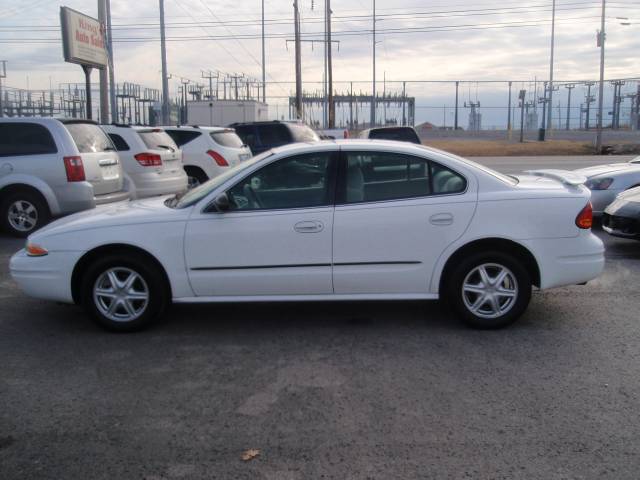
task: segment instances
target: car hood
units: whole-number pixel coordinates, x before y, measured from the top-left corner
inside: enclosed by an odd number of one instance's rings
[[[174,209],[167,207],[164,203],[169,196],[163,196],[133,201],[121,202],[100,206],[93,209],[80,212],[64,217],[53,222],[31,235],[29,240],[37,243],[38,238],[59,234],[98,228],[165,221],[175,221],[187,219],[190,209]]]
[[[605,174],[612,174],[614,173],[632,170],[640,170],[640,164],[627,162],[625,163],[615,163],[596,166],[581,169],[573,170],[577,173],[579,173],[588,177],[592,177]]]

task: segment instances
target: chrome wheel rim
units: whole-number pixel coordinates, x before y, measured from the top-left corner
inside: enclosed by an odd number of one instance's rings
[[[474,268],[465,278],[462,285],[462,295],[464,303],[468,310],[475,315],[482,318],[492,319],[500,317],[509,312],[514,306],[518,296],[518,285],[515,276],[509,269],[502,265],[494,263],[486,263]]]
[[[8,213],[8,221],[12,228],[18,231],[25,232],[32,230],[37,223],[38,218],[38,214],[37,210],[33,204],[25,200],[18,200],[9,206]]]
[[[141,275],[131,269],[123,267],[115,267],[107,270],[97,277],[93,290],[94,302],[100,313],[110,320],[118,322],[130,322],[140,317],[147,308],[149,301],[149,290],[147,284]]]

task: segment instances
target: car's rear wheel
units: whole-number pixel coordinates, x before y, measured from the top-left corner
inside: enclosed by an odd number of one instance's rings
[[[83,278],[82,304],[100,326],[113,331],[135,331],[146,327],[158,319],[166,306],[168,299],[168,289],[164,280],[164,273],[154,264],[129,254],[113,254],[96,261],[87,268]]]
[[[1,203],[0,210],[2,213],[2,226],[5,231],[17,237],[26,237],[33,232],[47,223],[50,217],[47,205],[37,194],[25,190],[23,191],[17,191],[6,196]]]
[[[208,176],[200,168],[194,167],[185,167],[185,171],[187,175],[188,181],[188,189],[194,188],[205,182],[209,180]]]
[[[488,252],[473,255],[460,262],[453,270],[447,282],[447,298],[450,304],[466,324],[474,328],[489,329],[500,328],[510,324],[520,317],[527,307],[531,297],[532,284],[530,276],[527,270],[518,259],[511,255],[498,252]]]

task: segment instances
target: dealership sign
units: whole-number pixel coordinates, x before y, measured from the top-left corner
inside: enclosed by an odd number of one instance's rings
[[[61,7],[60,13],[64,56],[66,62],[75,63],[91,67],[101,68],[106,68],[108,61],[108,57],[103,26],[98,20],[83,14],[67,7]]]

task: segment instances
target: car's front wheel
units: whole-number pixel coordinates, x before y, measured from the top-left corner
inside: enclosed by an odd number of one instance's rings
[[[527,307],[531,297],[532,284],[530,276],[527,270],[518,259],[511,255],[499,252],[488,252],[473,255],[461,261],[453,270],[447,282],[447,298],[450,304],[466,324],[474,328],[489,329],[500,328],[510,324],[520,317]]]
[[[168,301],[168,289],[164,280],[164,273],[153,263],[129,254],[113,254],[98,260],[91,264],[84,274],[83,281],[82,304],[99,325],[113,331],[135,331],[146,327],[160,316]]]

